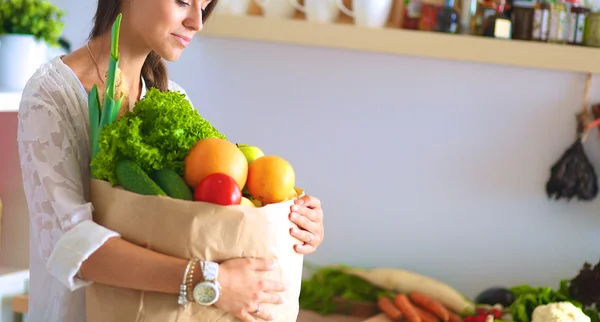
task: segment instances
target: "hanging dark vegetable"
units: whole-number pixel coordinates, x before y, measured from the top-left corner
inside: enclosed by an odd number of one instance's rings
[[[592,75],[590,73],[587,80],[584,97],[584,105],[582,110],[577,116],[577,137],[574,143],[566,150],[558,161],[551,167],[551,175],[549,179],[546,183],[546,192],[548,197],[552,199],[565,199],[570,200],[575,197],[579,200],[588,201],[594,199],[598,193],[598,187],[596,173],[585,152],[583,143],[587,137],[587,133],[594,118],[588,110],[588,98]]]

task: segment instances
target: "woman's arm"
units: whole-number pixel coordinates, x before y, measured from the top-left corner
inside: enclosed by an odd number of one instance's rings
[[[86,142],[87,138],[81,137],[87,127],[86,114],[82,113],[73,89],[55,86],[60,83],[47,74],[44,78],[33,80],[24,93],[19,111],[18,144],[25,192],[30,213],[33,239],[37,244],[38,253],[46,265],[49,273],[71,290],[97,282],[114,286],[141,290],[178,293],[188,260],[159,254],[122,240],[118,234],[92,222],[92,205],[86,199],[89,182],[85,163],[89,163],[89,153],[82,142]],[[76,277],[79,271],[82,278]]]
[[[81,274],[83,279],[99,283],[118,287],[175,294],[179,293],[181,283],[188,261],[154,252],[128,242],[120,238],[115,237],[108,240],[89,257],[81,266]],[[195,283],[199,282],[201,274],[194,274]],[[198,265],[195,270],[200,271]]]

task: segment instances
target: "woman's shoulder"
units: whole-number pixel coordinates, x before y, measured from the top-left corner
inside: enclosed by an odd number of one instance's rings
[[[46,108],[50,109],[62,107],[68,107],[70,105],[77,104],[78,100],[84,91],[74,75],[69,74],[68,67],[64,64],[59,55],[41,65],[30,78],[22,91],[20,109],[28,109],[32,104],[37,105],[43,104]]]
[[[168,89],[172,91],[177,91],[185,95],[185,97],[190,103],[193,106],[192,102],[188,94],[184,88],[175,82],[171,80],[169,80],[168,83]]]
[[[168,83],[168,89],[172,91],[178,91],[182,93],[187,95],[187,93],[184,88],[174,81],[173,80],[169,80]]]
[[[40,88],[45,89],[48,87],[53,87],[57,88],[62,87],[68,87],[74,90],[78,90],[81,88],[77,83],[75,74],[69,74],[68,68],[62,60],[60,56],[57,56],[42,64],[30,78],[26,85],[24,90],[31,89],[31,88],[38,89]]]

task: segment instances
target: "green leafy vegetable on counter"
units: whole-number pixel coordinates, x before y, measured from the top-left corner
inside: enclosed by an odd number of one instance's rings
[[[533,311],[537,306],[544,305],[556,302],[570,302],[577,307],[584,310],[583,311],[586,315],[590,316],[592,322],[600,322],[600,318],[597,310],[589,308],[583,308],[581,302],[575,300],[570,296],[569,289],[570,280],[562,280],[560,283],[560,287],[557,291],[549,287],[534,287],[527,285],[521,285],[510,288],[511,292],[515,295],[515,300],[508,308],[515,322],[530,322]]]
[[[155,88],[150,88],[144,98],[136,102],[133,111],[129,112],[113,123],[104,126],[99,136],[99,151],[91,161],[92,171],[92,176],[97,179],[110,181],[113,185],[117,184],[115,169],[116,165],[119,160],[127,159],[136,162],[144,171],[149,172],[166,168],[175,170],[178,174],[183,175],[183,162],[191,147],[198,141],[205,138],[214,137],[226,139],[225,135],[221,133],[197,112],[183,94],[175,91],[161,91]]]
[[[373,285],[363,279],[356,276],[345,273],[341,270],[344,266],[336,267],[325,267],[314,268],[314,272],[311,278],[302,281],[302,286],[300,296],[300,308],[308,310],[315,311],[323,315],[330,314],[335,311],[336,303],[332,300],[336,297],[348,300],[371,302],[375,303],[380,296],[392,296],[393,293]]]
[[[518,322],[529,322],[531,318],[534,309],[538,306],[556,302],[569,301],[568,289],[566,293],[562,286],[557,292],[550,287],[534,287],[527,285],[520,285],[510,288],[510,290],[515,296],[515,301],[510,305],[508,309],[513,316],[513,319]],[[576,306],[581,307],[580,303],[574,303]]]

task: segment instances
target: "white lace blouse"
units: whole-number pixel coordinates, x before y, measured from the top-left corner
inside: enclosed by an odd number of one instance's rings
[[[92,222],[92,206],[89,202],[90,151],[87,94],[83,86],[70,68],[58,56],[40,67],[27,84],[24,90],[18,114],[18,150],[22,171],[23,184],[30,216],[30,285],[28,322],[85,322],[85,286],[91,284],[76,277],[82,262],[111,237],[120,235]],[[169,82],[169,89],[184,92],[176,83]],[[142,78],[142,98],[145,94],[146,88]]]

